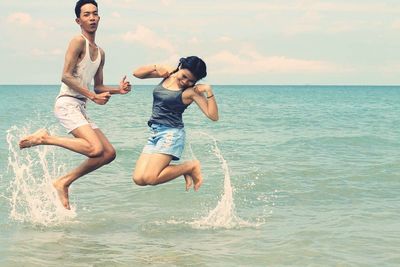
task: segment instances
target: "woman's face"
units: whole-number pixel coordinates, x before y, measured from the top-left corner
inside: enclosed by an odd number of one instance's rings
[[[197,80],[195,76],[187,69],[180,69],[177,73],[176,77],[178,85],[180,88],[185,89],[194,86]]]

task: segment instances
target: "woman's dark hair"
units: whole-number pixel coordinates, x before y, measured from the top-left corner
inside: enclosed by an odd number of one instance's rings
[[[177,68],[173,73],[178,72],[179,68],[183,69],[187,69],[195,76],[197,81],[202,79],[202,78],[206,77],[207,74],[206,69],[206,65],[204,61],[198,57],[196,56],[188,56],[190,57],[182,58],[179,60],[179,64]]]
[[[79,18],[80,16],[81,11],[81,7],[86,4],[92,4],[96,6],[97,8],[98,6],[98,5],[96,1],[94,0],[79,0],[76,4],[75,8],[75,12],[76,18]]]

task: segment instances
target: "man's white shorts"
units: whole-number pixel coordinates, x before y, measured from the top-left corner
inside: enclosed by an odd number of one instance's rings
[[[54,112],[55,116],[59,119],[60,123],[66,128],[68,133],[69,133],[81,126],[89,124],[93,129],[97,129],[99,127],[95,123],[91,121],[87,114],[86,109],[86,102],[83,100],[68,96],[62,96],[57,99],[55,103]]]

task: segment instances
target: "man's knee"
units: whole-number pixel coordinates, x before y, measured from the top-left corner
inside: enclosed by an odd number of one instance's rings
[[[98,145],[92,145],[91,147],[90,145],[89,151],[87,156],[91,158],[99,157],[103,155],[104,153],[103,147]]]
[[[113,148],[113,150],[107,151],[105,151],[103,155],[104,159],[104,164],[108,164],[112,162],[114,159],[115,161],[116,156],[116,152]]]

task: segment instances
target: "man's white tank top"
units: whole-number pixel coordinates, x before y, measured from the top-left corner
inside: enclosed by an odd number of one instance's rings
[[[85,55],[83,59],[77,64],[73,71],[73,75],[76,79],[81,87],[84,87],[90,89],[90,85],[100,65],[101,61],[101,56],[99,46],[98,49],[97,58],[92,62],[90,55],[89,42],[86,37],[82,34],[85,40],[86,46]],[[62,83],[58,97],[63,96],[70,96],[75,97],[81,99],[86,99],[85,96],[70,88],[64,83]]]

